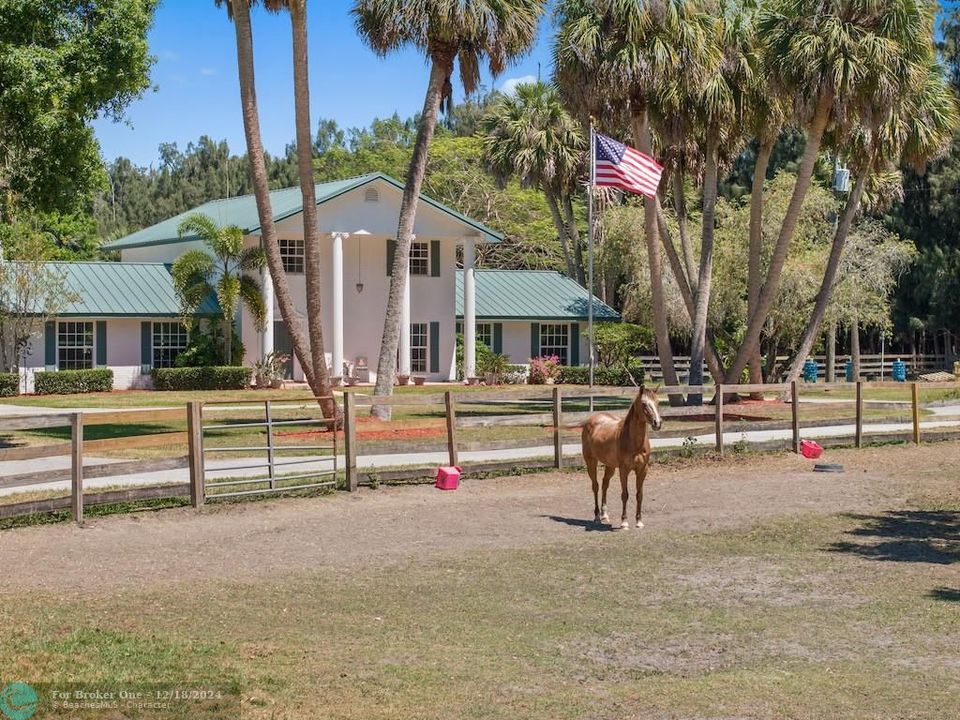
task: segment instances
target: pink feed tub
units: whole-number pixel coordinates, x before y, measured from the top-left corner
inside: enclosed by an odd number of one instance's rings
[[[459,483],[459,479],[462,471],[459,466],[440,466],[437,471],[435,487],[442,490],[457,490]]]
[[[805,458],[812,459],[817,459],[823,454],[823,447],[814,441],[810,440],[802,440],[800,444],[801,453]]]

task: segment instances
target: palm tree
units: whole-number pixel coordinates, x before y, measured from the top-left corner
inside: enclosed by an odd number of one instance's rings
[[[584,271],[579,236],[574,219],[572,200],[582,168],[586,143],[579,125],[564,108],[555,86],[541,82],[518,85],[515,95],[498,98],[480,123],[484,136],[484,159],[495,175],[503,182],[516,174],[522,185],[536,187],[544,193],[564,254],[568,276],[584,285]]]
[[[265,259],[262,247],[244,247],[244,234],[242,229],[234,225],[221,228],[212,218],[202,213],[192,213],[177,226],[179,236],[194,236],[206,244],[212,254],[196,249],[184,253],[173,263],[172,274],[184,317],[188,318],[194,314],[208,296],[215,293],[221,310],[225,365],[232,365],[233,320],[241,302],[250,313],[258,330],[263,329],[266,311],[259,283],[247,273],[256,272],[263,267]]]
[[[842,145],[852,151],[851,166],[857,178],[837,225],[829,258],[813,310],[787,376],[787,382],[797,379],[817,337],[833,291],[848,235],[870,182],[884,158],[900,158],[921,173],[928,162],[944,154],[958,126],[958,111],[955,95],[942,69],[934,64],[928,63],[912,68],[903,97],[891,108],[887,122],[874,132],[861,126],[857,128],[848,142],[841,138]],[[855,323],[851,333],[852,339],[858,330]]]
[[[411,45],[425,54],[432,65],[400,208],[394,260],[378,363],[375,395],[392,394],[399,338],[401,305],[408,277],[409,253],[418,201],[425,173],[429,148],[441,109],[451,102],[454,64],[458,63],[463,90],[469,95],[479,85],[481,61],[485,58],[491,74],[498,75],[512,59],[526,52],[535,38],[538,21],[547,0],[356,0],[352,10],[359,34],[374,51],[382,55]],[[374,414],[382,418],[390,417],[389,407],[373,407]]]
[[[318,342],[308,343],[296,317],[296,306],[283,268],[271,207],[269,182],[261,136],[254,73],[252,32],[250,16],[251,5],[257,0],[215,0],[216,6],[226,5],[228,15],[234,20],[242,111],[250,172],[256,202],[267,266],[274,285],[276,300],[287,328],[294,353],[314,394],[319,397],[330,397],[329,378],[323,354],[322,335],[319,312],[314,304],[314,313],[310,313],[311,302],[319,302],[319,292],[308,298],[308,321]],[[298,153],[304,144],[300,139],[300,130],[304,84],[306,80],[305,14],[295,15],[292,9],[295,43],[295,100],[298,106]],[[315,201],[307,202],[314,189],[312,177],[300,186],[309,188],[304,199],[305,231],[307,224],[306,212],[315,212]],[[287,0],[265,0],[266,9],[276,11],[287,5]],[[321,401],[325,417],[334,417],[337,409],[332,401]],[[308,278],[319,273],[318,263],[307,261],[305,270]],[[298,154],[298,168],[303,178],[302,162]],[[301,35],[296,28],[302,23],[304,30]],[[303,64],[298,70],[297,63],[301,58]],[[308,246],[305,237],[305,255]],[[321,363],[313,362],[319,356]]]
[[[652,116],[664,98],[662,90],[671,87],[671,81],[684,75],[693,86],[697,83],[705,52],[710,49],[707,40],[711,19],[700,3],[693,0],[561,0],[557,10],[559,28],[554,49],[557,80],[567,96],[596,114],[612,109],[628,112],[634,145],[642,152],[653,155]],[[656,200],[646,199],[645,204],[645,239],[647,247],[655,337],[665,381],[669,385],[677,385],[664,296]],[[670,395],[671,404],[682,404],[682,395]]]
[[[893,0],[883,3],[852,3],[845,0],[777,0],[761,9],[757,30],[764,39],[774,90],[792,97],[806,128],[807,141],[791,200],[779,232],[753,315],[749,319],[743,340],[727,376],[737,379],[756,352],[760,334],[777,294],[783,268],[825,132],[832,122],[849,124],[861,118],[867,126],[875,126],[877,116],[896,99],[906,65],[927,55],[932,44],[934,11],[932,5],[922,0]]]

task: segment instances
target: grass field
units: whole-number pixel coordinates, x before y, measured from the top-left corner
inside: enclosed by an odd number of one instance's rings
[[[0,533],[0,619],[6,632],[0,655],[5,678],[41,683],[73,681],[112,687],[120,683],[239,687],[246,718],[624,718],[705,720],[709,718],[952,718],[960,716],[960,583],[960,443],[914,449],[888,448],[830,453],[848,472],[831,476],[810,473],[805,461],[788,455],[654,468],[647,490],[644,531],[609,532],[589,520],[592,501],[585,478],[568,473],[468,482],[455,494],[422,487],[382,489],[361,494],[214,507],[199,514],[186,509],[93,520],[83,531],[66,526],[27,528]],[[235,717],[197,710],[183,717]]]

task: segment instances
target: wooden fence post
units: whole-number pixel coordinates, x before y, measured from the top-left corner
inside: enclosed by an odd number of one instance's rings
[[[915,445],[920,445],[920,426],[919,403],[919,390],[917,381],[911,384],[912,407],[913,441]]]
[[[83,525],[84,515],[83,480],[83,416],[81,412],[71,414],[71,514],[75,524]]]
[[[456,415],[455,400],[452,391],[446,391],[444,395],[446,411],[447,439],[449,466],[458,466],[458,456],[456,438]]]
[[[355,397],[352,392],[345,391],[343,396],[344,404],[344,433],[345,455],[345,469],[346,491],[355,492],[358,487],[356,435],[356,412]]]
[[[799,454],[800,452],[800,437],[798,384],[795,380],[791,382],[791,402],[792,424],[792,444],[793,452]]]
[[[723,403],[724,391],[722,383],[716,386],[715,405],[715,422],[716,444],[716,451],[721,458],[724,452],[723,429],[724,417],[723,419],[724,408]]]
[[[559,469],[562,467],[562,395],[560,387],[553,387],[553,394],[554,456],[554,466]]]
[[[189,453],[188,459],[190,479],[190,495],[191,505],[195,508],[202,506],[205,501],[204,477],[202,447],[201,404],[197,401],[189,401],[187,406],[188,445]]]
[[[855,439],[855,447],[862,448],[863,432],[863,392],[862,381],[856,380],[856,416]]]

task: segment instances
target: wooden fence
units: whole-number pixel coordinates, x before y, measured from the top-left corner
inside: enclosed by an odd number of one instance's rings
[[[84,507],[163,498],[187,498],[197,508],[205,501],[201,403],[193,402],[185,408],[96,412],[72,412],[0,418],[0,434],[41,428],[69,428],[69,442],[0,449],[0,462],[69,456],[69,468],[15,473],[0,477],[0,488],[30,488],[46,484],[70,482],[69,496],[0,504],[0,519],[69,508],[74,522],[83,523]],[[636,392],[635,388],[542,387],[518,390],[455,391],[375,397],[357,392],[345,392],[343,404],[343,477],[347,491],[355,491],[363,478],[375,475],[384,481],[430,473],[437,463],[422,463],[420,468],[375,470],[359,466],[358,423],[361,411],[373,405],[415,408],[444,424],[442,451],[449,465],[463,465],[461,452],[514,448],[548,447],[550,458],[470,463],[467,469],[475,471],[522,467],[563,467],[571,459],[564,456],[564,441],[578,442],[578,429],[593,405],[618,403],[621,413]],[[901,402],[909,402],[911,425],[909,437],[915,444],[921,441],[920,410],[923,389],[960,388],[960,382],[931,384],[878,382],[765,384],[707,387],[678,386],[658,388],[660,396],[695,393],[715,396],[713,404],[700,407],[663,407],[664,420],[707,422],[713,426],[714,450],[722,456],[726,449],[725,432],[757,429],[790,430],[790,448],[799,453],[803,410],[801,395],[815,391],[845,391],[853,397],[842,402],[854,408],[853,441],[856,448],[864,445],[864,391],[895,388],[903,393]],[[776,393],[790,397],[790,424],[736,420],[742,409],[733,409],[723,401],[727,393]],[[190,481],[95,492],[84,491],[84,480],[187,468]],[[188,453],[182,456],[116,461],[93,464],[83,462],[94,450],[154,448],[173,444],[186,445]],[[535,427],[548,433],[534,436],[527,445],[511,440],[491,442],[464,442],[462,432],[487,427]],[[178,429],[102,440],[84,440],[84,428],[107,424],[129,427],[131,433],[151,423],[185,423],[186,433]],[[808,421],[807,427],[845,422],[841,420]],[[685,430],[668,430],[658,436],[684,437]]]

